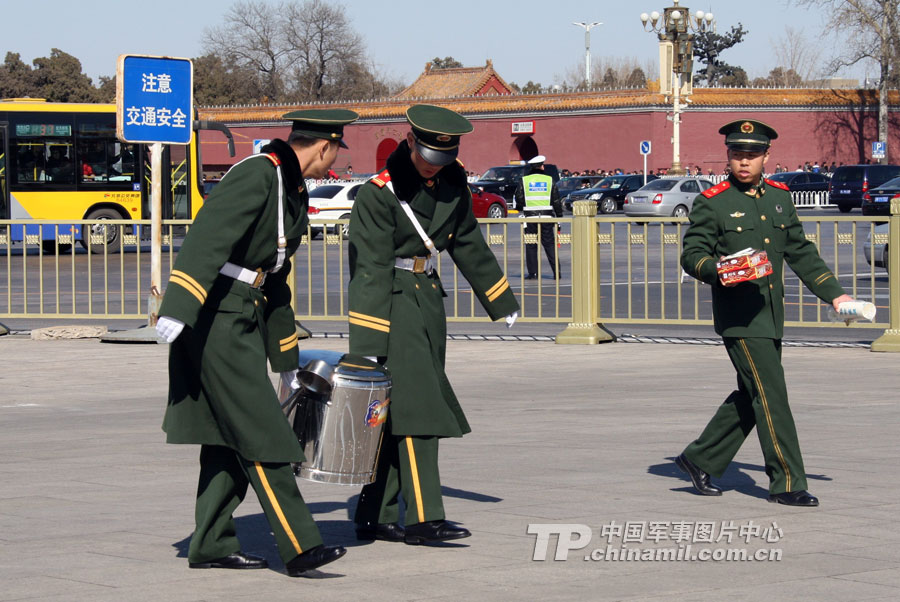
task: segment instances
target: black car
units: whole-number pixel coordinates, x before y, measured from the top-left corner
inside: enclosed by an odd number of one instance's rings
[[[900,176],[867,191],[863,199],[861,207],[863,215],[890,215],[890,199],[900,193]]]
[[[484,191],[500,195],[505,199],[509,208],[514,208],[514,193],[522,177],[528,173],[531,168],[526,164],[493,167],[487,170],[478,181],[472,182],[472,185],[480,188]],[[544,163],[544,173],[552,178],[555,183],[559,181],[559,171],[555,164]]]
[[[832,176],[829,192],[829,203],[837,205],[840,212],[847,213],[855,207],[861,207],[864,199],[869,195],[869,191],[900,175],[900,165],[852,165],[838,167]]]
[[[570,211],[573,201],[592,200],[597,202],[599,213],[608,214],[622,208],[626,195],[641,188],[644,184],[644,175],[628,175],[623,174],[605,177],[595,187],[576,191],[569,194],[564,204],[565,208]],[[647,175],[647,182],[659,179],[656,175]]]
[[[598,176],[570,176],[561,178],[557,184],[560,199],[565,206],[568,195],[579,190],[592,188],[603,179],[603,176]]]
[[[788,186],[790,192],[801,191],[810,191],[823,192],[828,191],[830,180],[825,174],[800,171],[795,172],[785,172],[773,174],[768,179],[782,183]]]

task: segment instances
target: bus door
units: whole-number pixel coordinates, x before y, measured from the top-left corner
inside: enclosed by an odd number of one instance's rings
[[[7,175],[7,129],[8,127],[6,123],[0,123],[0,219],[10,219],[9,189]],[[5,234],[5,232],[0,231],[0,234]]]
[[[163,145],[161,182],[162,192],[162,197],[161,201],[162,211],[161,219],[191,219],[190,170],[190,162],[187,157],[187,145]],[[143,153],[143,179],[141,188],[142,196],[143,215],[144,219],[150,219],[150,211],[152,188],[151,173],[151,161],[150,144],[142,145]]]

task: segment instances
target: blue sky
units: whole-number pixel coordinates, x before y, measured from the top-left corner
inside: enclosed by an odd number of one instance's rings
[[[387,77],[410,84],[432,57],[452,56],[467,66],[483,65],[489,57],[502,77],[520,84],[533,80],[548,86],[584,63],[584,30],[571,24],[575,21],[600,21],[605,24],[591,30],[591,50],[594,63],[604,57],[634,57],[643,65],[657,58],[656,36],[643,31],[639,18],[641,12],[661,11],[671,0],[638,0],[634,3],[579,0],[496,2],[457,0],[452,3],[432,3],[419,0],[390,0],[381,3],[347,0],[343,2],[355,28],[365,39],[369,56]],[[202,54],[201,33],[206,26],[222,24],[222,12],[231,4],[229,0],[156,0],[144,3],[85,0],[78,2],[51,0],[28,2],[3,0],[4,32],[0,39],[0,52],[18,52],[28,64],[36,57],[49,55],[51,48],[58,48],[81,59],[84,71],[95,80],[101,75],[113,75],[118,54],[156,54],[191,58]],[[788,5],[784,0],[759,0],[749,5],[728,0],[707,0],[702,5],[683,1],[690,9],[714,12],[720,33],[741,22],[750,33],[742,44],[722,54],[723,61],[745,67],[751,77],[765,75],[776,62],[772,46],[784,38],[786,24],[800,31],[811,43],[820,44],[823,64],[838,41],[823,36],[817,13]],[[859,67],[845,74],[860,79],[878,74],[874,66]]]

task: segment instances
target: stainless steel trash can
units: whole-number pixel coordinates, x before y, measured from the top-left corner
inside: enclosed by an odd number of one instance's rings
[[[374,482],[383,426],[387,416],[391,387],[390,373],[386,368],[361,356],[325,350],[304,350],[299,353],[299,373],[300,389],[292,393],[283,387],[279,392],[283,408],[297,435],[307,460],[294,469],[297,476],[312,481],[357,486]]]

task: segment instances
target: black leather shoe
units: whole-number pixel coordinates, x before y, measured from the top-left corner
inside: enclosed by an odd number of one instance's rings
[[[267,561],[263,558],[241,552],[237,552],[221,558],[205,562],[189,562],[189,568],[198,569],[216,568],[235,569],[264,569],[268,567]]]
[[[676,465],[684,472],[688,474],[692,482],[695,489],[699,494],[709,496],[718,496],[722,495],[722,490],[711,483],[709,474],[703,471],[693,463],[682,453],[675,460]]]
[[[436,520],[406,526],[404,542],[408,544],[413,545],[441,542],[469,537],[471,534],[467,529],[454,526],[444,520]]]
[[[768,501],[772,503],[777,503],[794,506],[814,507],[819,505],[818,499],[804,490],[799,491],[769,494]]]
[[[292,577],[299,577],[306,576],[305,573],[334,561],[345,555],[346,549],[341,546],[331,546],[319,545],[304,552],[293,559],[286,564],[286,570],[288,575]]]
[[[531,274],[524,276],[523,279],[528,280],[533,280],[538,279],[538,276],[535,274]]]
[[[377,524],[358,524],[356,530],[356,536],[359,541],[371,541],[378,540],[394,542],[399,542],[404,541],[405,531],[398,523],[381,523]]]

